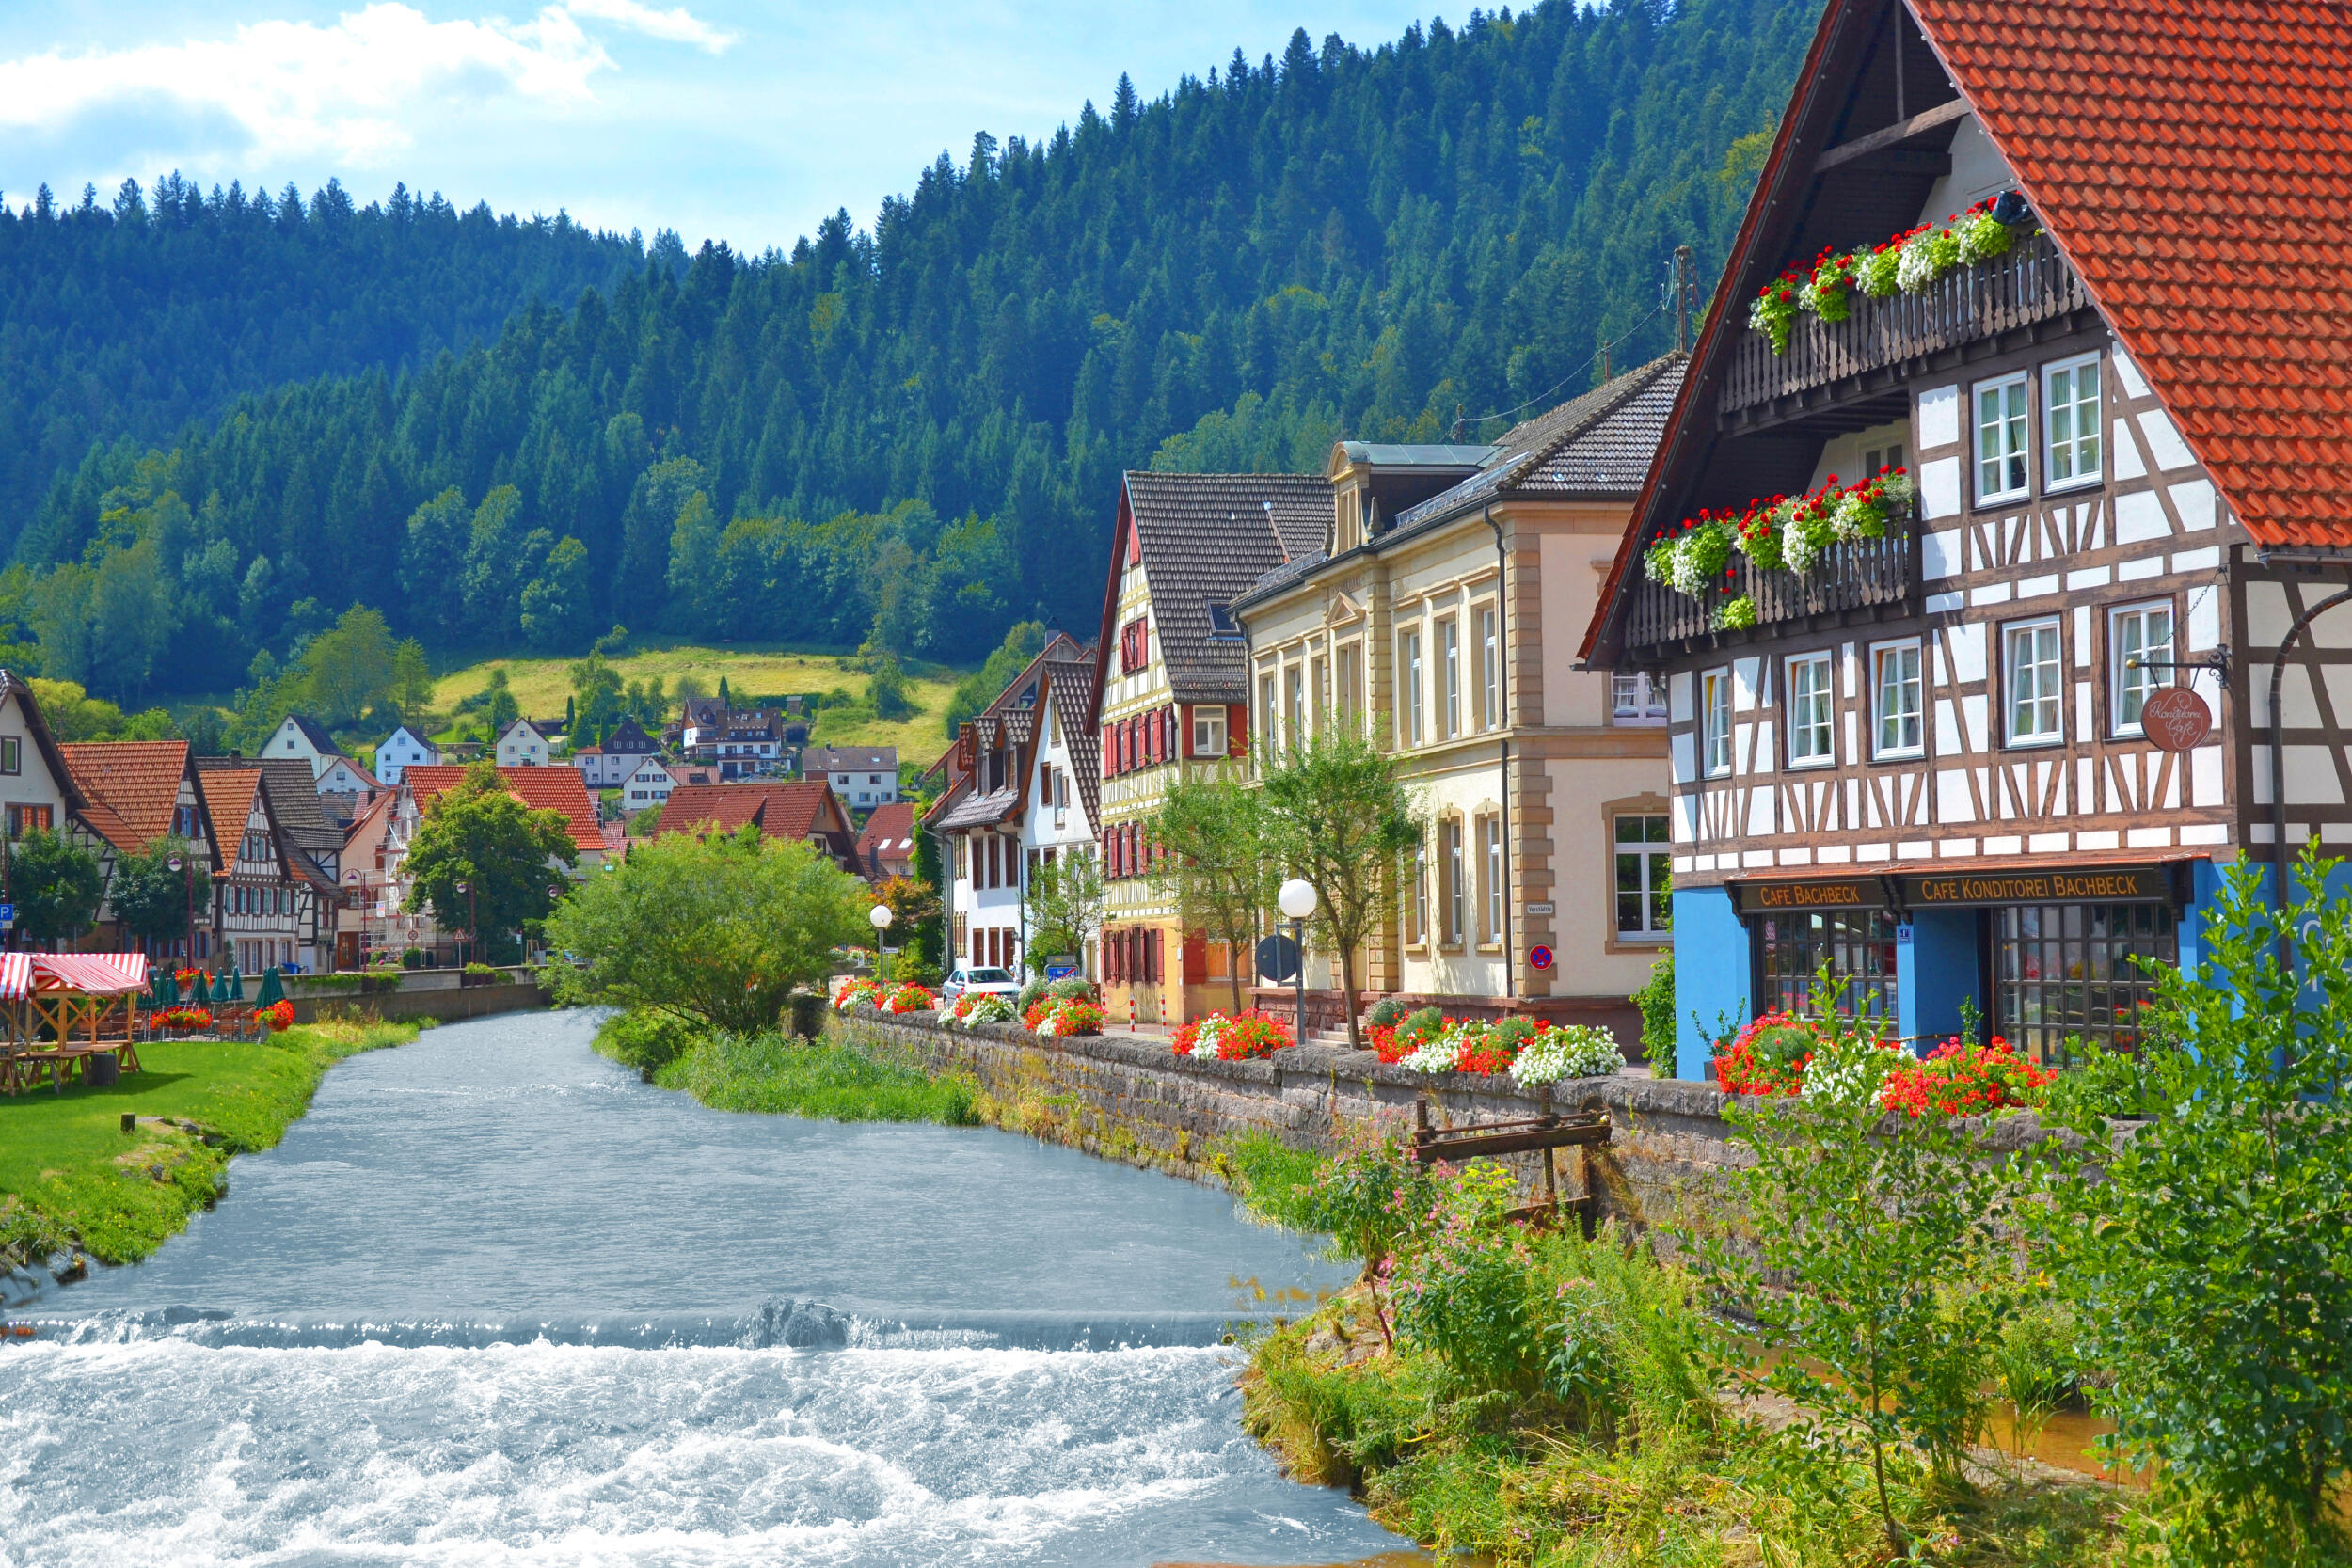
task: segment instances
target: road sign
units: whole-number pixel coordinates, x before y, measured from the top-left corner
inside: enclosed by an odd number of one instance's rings
[[[1277,933],[1261,939],[1256,947],[1256,966],[1261,978],[1271,983],[1289,983],[1297,977],[1299,971],[1299,954],[1296,942],[1289,936]]]
[[[11,902],[0,903],[0,928],[11,928],[15,923],[16,913],[15,905]]]
[[[2189,687],[2172,687],[2158,691],[2144,703],[2141,717],[2144,734],[2153,744],[2169,752],[2186,752],[2203,741],[2212,729],[2212,715],[2201,696]]]
[[[1553,951],[1549,946],[1539,944],[1531,949],[1529,953],[1529,963],[1536,970],[1548,970],[1552,967],[1555,960]]]
[[[1075,966],[1071,964],[1049,963],[1045,970],[1046,978],[1050,981],[1057,981],[1071,976],[1075,971]]]
[[[1526,907],[1526,913],[1531,916],[1551,916],[1556,914],[1556,904],[1551,901],[1537,901],[1529,903]]]

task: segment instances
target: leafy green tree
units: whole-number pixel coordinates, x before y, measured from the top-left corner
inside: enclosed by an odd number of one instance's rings
[[[452,484],[414,509],[406,522],[400,558],[400,585],[411,609],[410,623],[432,635],[437,645],[446,646],[461,633],[466,605],[457,574],[470,539],[470,514],[460,489]]]
[[[576,721],[582,733],[593,731],[600,734],[628,712],[628,695],[622,678],[600,650],[593,649],[587,657],[567,666],[567,676],[576,708]]]
[[[18,928],[36,942],[53,942],[77,937],[94,923],[103,890],[103,869],[97,856],[57,829],[32,831],[5,848],[6,892],[17,908]]]
[[[878,720],[895,721],[910,716],[914,711],[909,683],[895,654],[883,653],[875,657],[867,685],[867,700]]]
[[[490,672],[486,690],[483,693],[481,707],[485,727],[485,741],[493,741],[520,716],[519,704],[511,691],[507,672],[503,666],[497,666]]]
[[[487,759],[470,766],[462,781],[429,804],[410,844],[404,866],[411,884],[405,907],[412,911],[429,909],[442,930],[469,929],[495,952],[529,927],[546,919],[551,907],[548,888],[559,885],[579,858],[562,813],[532,810],[511,791]]]
[[[341,616],[335,626],[311,639],[304,649],[300,668],[303,705],[332,728],[344,728],[358,721],[367,710],[393,693],[396,672],[396,646],[381,611],[355,604]]]
[[[834,962],[834,949],[869,942],[866,888],[810,846],[795,841],[771,841],[748,828],[734,836],[669,835],[637,847],[618,872],[593,879],[568,897],[548,922],[549,942],[579,961],[555,969],[559,994],[568,1002],[611,1004],[668,1012],[705,1025],[746,1034],[772,1027],[794,987],[820,982]]]
[[[2352,1465],[2352,1124],[2343,1113],[2344,1085],[2352,1081],[2352,904],[2328,887],[2343,866],[2306,847],[2283,911],[2273,905],[2261,865],[2233,864],[2201,928],[2202,963],[2156,973],[2156,998],[2139,1017],[2147,1043],[2131,1054],[2084,1048],[2085,1065],[2056,1086],[2044,1118],[2076,1136],[2043,1146],[2044,1196],[2050,1279],[2074,1307],[2088,1362],[2112,1374],[2095,1398],[2117,1423],[2117,1449],[2131,1465],[2153,1465],[2156,1494],[2177,1511],[2169,1560],[2200,1564],[2302,1564],[2342,1560],[2346,1548],[2339,1505]],[[2292,968],[2280,967],[2281,939],[2292,948]]]
[[[434,685],[428,657],[421,644],[413,638],[403,640],[393,651],[391,670],[391,697],[405,722],[414,725],[424,723],[433,700]]]
[[[108,554],[99,566],[91,592],[90,672],[93,682],[107,689],[131,697],[145,692],[178,623],[174,585],[158,560],[155,541],[144,538],[131,547]]]
[[[1297,876],[1314,887],[1318,898],[1311,937],[1339,961],[1351,1046],[1361,1047],[1355,1006],[1357,955],[1394,912],[1402,860],[1423,839],[1421,804],[1397,777],[1394,763],[1354,726],[1326,722],[1310,739],[1271,757],[1261,780],[1266,852],[1282,877]]]
[[[1042,623],[1026,620],[1009,628],[998,648],[992,652],[980,669],[959,683],[951,695],[945,721],[946,737],[955,739],[962,724],[981,712],[1001,694],[1043,648],[1048,638]]]
[[[131,933],[156,947],[187,934],[191,922],[190,908],[199,911],[208,907],[212,884],[208,859],[202,851],[185,841],[162,837],[144,849],[118,856],[106,897],[115,914]],[[173,871],[169,863],[176,857],[182,861],[182,869]]]
[[[1198,773],[1185,775],[1167,790],[1151,829],[1164,854],[1153,874],[1182,911],[1188,927],[1197,924],[1236,955],[1248,954],[1266,912],[1272,910],[1279,879],[1267,847],[1264,800],[1259,791],[1228,775]],[[1244,960],[1230,965],[1232,1006],[1236,1014],[1243,1010]]]
[[[1084,958],[1102,927],[1105,909],[1105,888],[1099,864],[1091,854],[1065,848],[1052,863],[1041,863],[1030,870],[1027,882],[1025,917],[1028,932],[1024,958],[1028,969],[1042,975],[1048,957],[1067,954]]]
[[[522,591],[519,620],[524,637],[533,647],[552,651],[575,647],[586,640],[593,614],[587,548],[579,539],[566,535],[548,554],[540,575]]]

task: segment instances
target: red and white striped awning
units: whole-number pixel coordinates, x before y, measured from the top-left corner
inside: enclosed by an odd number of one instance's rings
[[[32,955],[24,952],[0,952],[0,1000],[22,1000],[28,996],[32,988]]]
[[[71,992],[88,995],[124,995],[145,990],[148,987],[148,958],[144,954],[125,953],[77,954],[35,954],[16,955],[30,960],[32,990],[42,992]]]

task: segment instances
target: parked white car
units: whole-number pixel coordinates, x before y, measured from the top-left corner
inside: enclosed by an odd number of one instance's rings
[[[991,994],[1003,996],[1009,1000],[1016,998],[1021,990],[1021,983],[1011,971],[999,967],[980,967],[957,970],[949,974],[940,988],[944,998],[952,1000],[966,994]]]

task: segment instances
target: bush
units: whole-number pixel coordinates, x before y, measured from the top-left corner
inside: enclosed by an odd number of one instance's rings
[[[614,1013],[600,1025],[594,1041],[595,1049],[611,1059],[637,1070],[649,1083],[661,1068],[677,1058],[700,1037],[700,1031],[675,1014],[652,1010],[630,1010]]]
[[[478,978],[496,979],[503,977],[504,971],[488,964],[473,962],[469,962],[464,967],[463,973],[467,975]]]
[[[771,1033],[750,1037],[716,1035],[703,1038],[658,1072],[655,1081],[664,1087],[685,1090],[704,1103],[719,1110],[792,1115],[840,1121],[929,1121],[949,1126],[977,1126],[977,1093],[968,1080],[953,1075],[935,1077],[915,1069],[882,1060],[851,1044],[797,1043]]]
[[[1042,1000],[1048,996],[1049,983],[1041,976],[1025,982],[1017,994],[1015,1005],[1018,1011],[1025,1016]]]
[[[1544,1386],[1548,1369],[1547,1337],[1552,1307],[1534,1270],[1526,1233],[1504,1219],[1517,1196],[1517,1180],[1507,1168],[1481,1163],[1439,1175],[1435,1203],[1416,1217],[1393,1280],[1396,1333],[1402,1339],[1437,1354],[1464,1386],[1473,1391],[1531,1395]]]
[[[1538,1032],[1539,1026],[1536,1022],[1523,1016],[1511,1016],[1494,1024],[1489,1032],[1489,1043],[1493,1049],[1509,1053],[1514,1058]]]
[[[1399,1046],[1408,1051],[1434,1041],[1445,1028],[1446,1021],[1439,1009],[1430,1006],[1409,1013],[1396,1028],[1396,1040]]]
[[[1393,1029],[1407,1017],[1411,1010],[1406,1003],[1391,995],[1375,1003],[1366,1015],[1366,1023],[1375,1028]]]
[[[1643,1019],[1641,1048],[1645,1061],[1652,1066],[1670,1065],[1675,1061],[1677,1033],[1675,956],[1671,946],[1661,954],[1646,983],[1633,992],[1630,999],[1639,1009]]]
[[[1046,994],[1058,999],[1090,1001],[1097,999],[1095,989],[1086,978],[1073,975],[1053,982],[1047,987]]]

